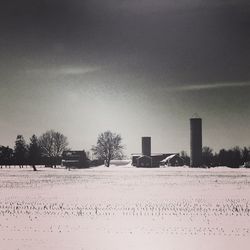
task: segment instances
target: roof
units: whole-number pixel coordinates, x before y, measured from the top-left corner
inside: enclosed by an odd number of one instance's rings
[[[75,163],[80,161],[78,160],[64,160],[63,158],[62,162],[65,163]]]
[[[178,156],[178,154],[173,154],[169,156],[162,160],[161,162],[165,162],[170,160],[174,158],[176,156]]]
[[[69,154],[67,153],[71,154],[74,154],[81,153],[85,150],[66,150],[62,152],[64,153],[62,154]]]
[[[142,155],[144,156],[141,156],[137,159],[146,158],[151,159],[151,157],[146,155]]]
[[[154,156],[158,156],[167,155],[178,154],[176,153],[151,153],[151,157]],[[130,155],[135,156],[142,156],[142,153],[133,153]]]

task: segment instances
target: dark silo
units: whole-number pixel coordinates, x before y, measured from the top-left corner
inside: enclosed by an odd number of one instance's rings
[[[202,119],[200,118],[191,118],[190,121],[190,166],[193,167],[200,167],[202,164]]]
[[[142,137],[142,155],[149,156],[151,156],[151,137]]]

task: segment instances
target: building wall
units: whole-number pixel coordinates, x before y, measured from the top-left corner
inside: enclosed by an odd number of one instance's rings
[[[182,158],[177,155],[171,159],[170,160],[168,164],[168,166],[183,166],[184,165],[183,161],[184,162]]]
[[[62,165],[66,167],[70,167],[83,168],[89,167],[89,161],[87,158],[85,151],[64,151],[62,155]]]
[[[168,153],[170,154],[166,154],[152,155],[151,158],[151,167],[159,167],[160,165],[160,161],[161,161],[167,157],[168,156],[172,155],[174,153]],[[130,163],[134,166],[139,167],[141,166],[138,166],[138,158],[142,157],[140,156],[142,155],[132,155],[132,163]]]
[[[160,155],[156,155],[152,156],[152,165],[155,167],[159,167],[160,165],[160,161],[161,161],[167,157],[168,156],[172,154],[162,154]]]
[[[137,155],[133,155],[132,158],[132,164],[133,166],[137,166],[137,159],[141,156]]]
[[[143,157],[139,157],[137,160],[137,167],[152,167],[152,158],[148,156],[142,156]]]

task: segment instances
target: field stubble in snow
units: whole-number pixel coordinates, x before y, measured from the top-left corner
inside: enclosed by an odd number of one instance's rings
[[[0,250],[19,249],[84,249],[88,250],[139,249],[193,249],[249,249],[250,241],[250,170],[242,169],[229,169],[225,168],[207,169],[172,168],[164,169],[137,169],[124,166],[107,168],[102,167],[91,169],[66,171],[65,169],[51,169],[39,168],[38,172],[34,172],[30,169],[1,169],[0,182]]]

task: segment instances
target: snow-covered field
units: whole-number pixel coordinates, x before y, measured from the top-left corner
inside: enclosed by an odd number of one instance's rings
[[[56,250],[75,249],[98,250],[135,250],[181,249],[200,250],[204,249],[221,250],[249,249],[250,243],[250,169],[229,169],[225,168],[205,169],[172,168],[152,169],[138,169],[123,165],[121,166],[112,166],[108,169],[103,167],[81,170],[50,169],[40,168],[36,173],[29,168],[6,168],[0,169],[0,250],[7,250],[39,249]]]

